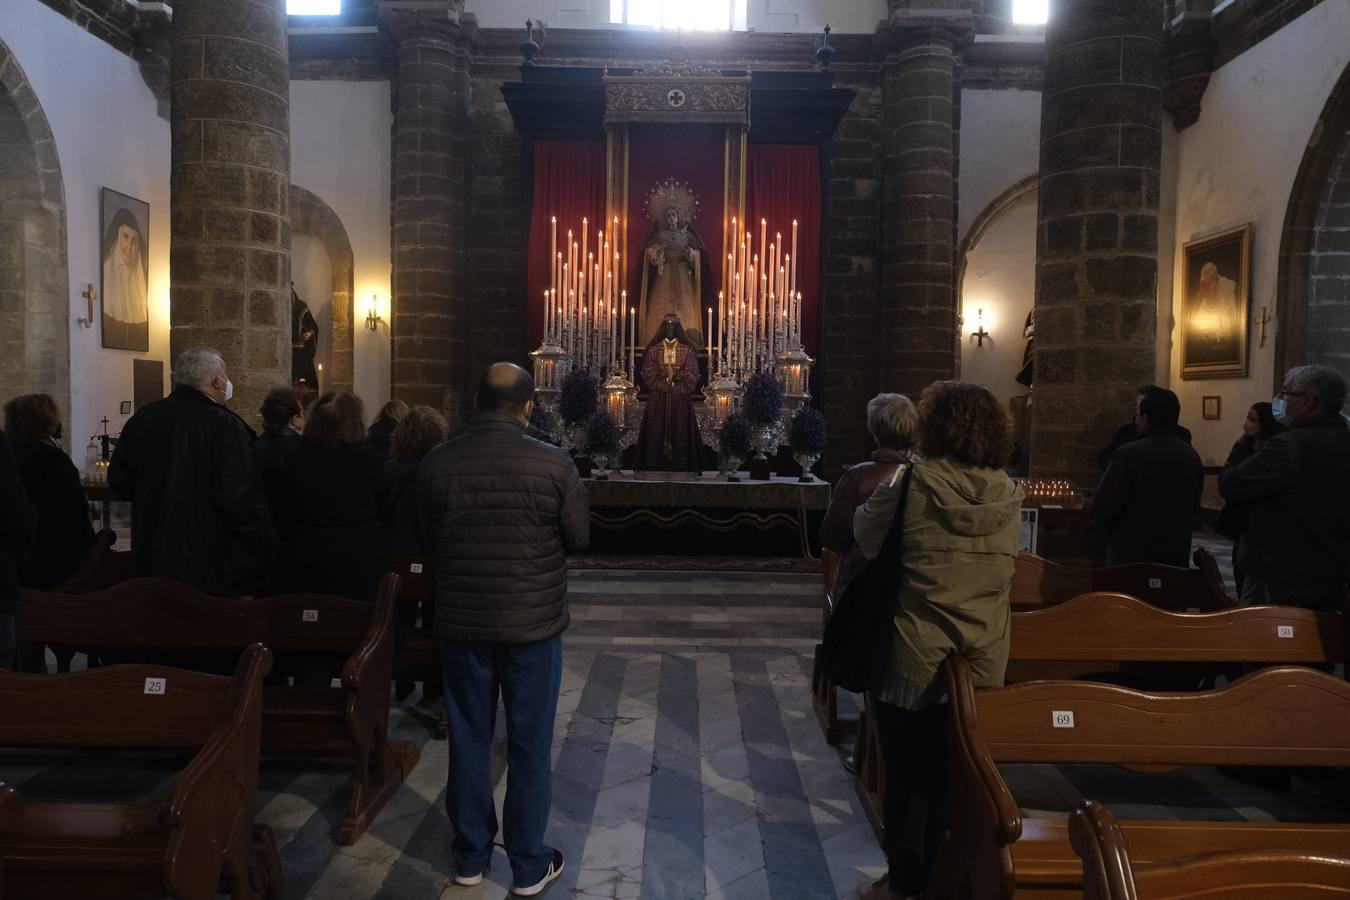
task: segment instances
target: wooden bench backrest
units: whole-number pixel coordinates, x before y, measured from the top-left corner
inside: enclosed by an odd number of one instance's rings
[[[391,556],[386,559],[386,571],[398,574],[400,581],[400,597],[405,600],[421,600],[431,596],[431,565],[425,557]]]
[[[193,759],[178,773],[159,813],[160,824],[170,829],[162,874],[165,891],[173,897],[215,897],[226,858],[234,860],[236,874],[246,872],[256,794],[261,729],[263,681],[271,666],[271,652],[258,643],[245,648],[233,677],[215,676],[156,666],[114,666],[59,676],[0,673],[0,746],[21,747],[194,749]],[[19,833],[23,826],[23,796],[0,784],[0,832]],[[163,679],[163,690],[151,689],[149,679]],[[70,815],[80,815],[77,803]]]
[[[1114,816],[1100,804],[1090,800],[1070,816],[1069,829],[1071,844],[1083,863],[1083,896],[1085,900],[1189,900],[1200,897],[1210,900],[1325,900],[1350,897],[1350,859],[1279,851],[1240,851],[1213,853],[1187,857],[1182,850],[1180,858],[1133,866],[1124,835]]]
[[[258,598],[226,599],[199,594],[179,583],[159,578],[136,578],[88,595],[26,591],[18,606],[16,622],[20,641],[73,644],[79,646],[118,646],[237,649],[259,641],[276,650],[351,651],[366,639],[374,621],[391,618],[398,588],[398,577],[388,573],[381,581],[374,605],[321,594],[292,594]]]
[[[1260,670],[1218,690],[1189,693],[1147,693],[1107,684],[1076,681],[1041,681],[979,691],[973,689],[968,662],[954,655],[944,665],[959,738],[982,750],[991,762],[1132,764],[1139,765],[1235,765],[1350,766],[1350,683],[1318,671],[1299,667],[1279,667]]]
[[[1338,662],[1345,658],[1342,623],[1337,615],[1284,606],[1255,606],[1208,613],[1173,613],[1120,593],[1090,593],[1044,609],[1011,614],[1011,661],[1092,661],[1307,663]]]
[[[1086,593],[1101,592],[1120,593],[1135,597],[1163,609],[1184,611],[1194,608],[1205,611],[1233,608],[1237,604],[1211,582],[1202,570],[1150,564],[1132,564],[1101,568],[1085,568],[1065,566],[1023,552],[1016,559],[1009,600],[1014,609],[1034,609],[1057,604]]]

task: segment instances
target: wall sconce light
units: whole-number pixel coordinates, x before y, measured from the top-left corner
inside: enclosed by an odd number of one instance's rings
[[[372,293],[367,314],[365,318],[365,324],[368,329],[372,331],[377,331],[382,320],[378,313],[378,295]]]
[[[987,338],[992,338],[991,334],[985,329],[983,319],[983,311],[981,307],[977,313],[977,319],[978,329],[971,334],[977,339],[977,346],[983,347],[983,341]]]

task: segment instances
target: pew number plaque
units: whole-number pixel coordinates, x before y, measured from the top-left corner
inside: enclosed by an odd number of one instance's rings
[[[302,622],[317,622],[319,618],[319,613],[317,609],[304,609],[302,612]]]
[[[167,687],[167,678],[146,677],[144,684],[144,694],[149,695],[165,695]]]
[[[1069,710],[1054,710],[1052,713],[1052,724],[1054,728],[1067,728],[1071,729],[1075,727],[1074,712]]]
[[[1294,636],[1294,628],[1290,625],[1277,625],[1277,638],[1292,639]]]

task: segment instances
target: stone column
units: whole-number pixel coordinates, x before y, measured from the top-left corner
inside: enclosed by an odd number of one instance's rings
[[[1160,187],[1163,48],[1161,0],[1059,0],[1048,27],[1042,112],[1036,292],[1035,379],[1031,412],[1030,466],[1033,476],[1069,479],[1089,487],[1100,477],[1095,457],[1121,423],[1129,421],[1137,388],[1155,378],[1158,211]]]
[[[211,345],[223,353],[236,390],[232,409],[253,418],[267,390],[290,382],[289,339],[289,71],[284,0],[180,0],[174,4],[171,80],[171,356],[195,345]]]
[[[881,390],[917,395],[930,381],[952,377],[955,363],[956,320],[954,269],[955,160],[957,149],[954,136],[955,53],[973,27],[969,12],[936,10],[895,10],[886,26],[887,53],[882,71],[883,143],[883,219],[881,251]]]
[[[466,318],[466,174],[468,105],[469,101],[467,33],[453,2],[432,12],[388,11],[381,15],[381,26],[394,42],[398,62],[393,150],[392,221],[393,232],[392,381],[394,396],[412,404],[425,404],[443,410],[453,425],[465,418],[469,403],[465,348]]]

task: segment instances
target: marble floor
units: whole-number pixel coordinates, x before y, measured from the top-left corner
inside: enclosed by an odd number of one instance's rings
[[[553,743],[554,789],[549,838],[566,856],[567,870],[547,895],[606,898],[823,898],[848,896],[858,883],[883,871],[884,858],[863,815],[837,749],[826,745],[810,708],[810,655],[819,631],[819,577],[795,574],[589,571],[573,573],[571,596],[573,623],[565,636],[564,674]],[[395,737],[420,742],[422,759],[365,836],[352,847],[337,847],[330,838],[346,804],[344,765],[267,759],[260,774],[258,819],[273,827],[285,868],[289,900],[476,900],[506,896],[510,870],[499,848],[484,884],[466,889],[450,884],[450,828],[442,806],[448,761],[445,742],[429,739],[419,693],[391,708]],[[1208,769],[1143,778],[1108,767],[1016,766],[1005,773],[1028,813],[1059,816],[1088,796],[1111,802],[1118,816],[1333,819],[1345,814],[1299,781],[1292,793],[1276,795],[1233,782]],[[2,753],[0,779],[28,794],[120,799],[143,797],[164,789],[166,771],[154,764],[114,767],[105,759]],[[499,804],[505,783],[501,745],[494,771]]]

